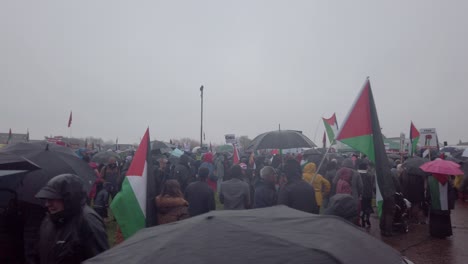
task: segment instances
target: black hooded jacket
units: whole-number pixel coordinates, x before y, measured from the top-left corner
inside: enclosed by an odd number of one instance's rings
[[[190,182],[191,184],[191,170],[189,164],[189,158],[187,155],[183,154],[179,159],[179,163],[175,166],[174,171],[173,179],[175,179],[179,182],[181,189],[183,193],[187,187]]]
[[[64,202],[64,211],[54,214],[48,214],[44,219],[40,229],[38,251],[40,263],[79,263],[104,251],[109,249],[105,227],[101,218],[96,212],[86,205],[86,193],[83,187],[81,178],[75,175],[69,174],[62,174],[51,179],[48,184],[35,196],[39,198],[47,198],[52,199],[54,195],[60,195]]]

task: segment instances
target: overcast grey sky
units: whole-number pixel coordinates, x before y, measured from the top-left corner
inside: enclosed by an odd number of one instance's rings
[[[260,133],[279,128],[301,130],[313,140],[318,122],[336,112],[339,123],[343,121],[366,77],[370,77],[381,125],[386,136],[399,136],[400,131],[408,134],[411,119],[418,128],[437,127],[440,139],[455,143],[460,139],[468,141],[468,126],[465,113],[468,96],[468,15],[468,1],[398,1],[181,1],[27,1],[5,0],[0,2],[0,71],[1,103],[0,131],[24,132],[29,128],[32,138],[41,138],[46,135],[68,135],[67,123],[70,110],[73,110],[73,137],[95,136],[127,143],[137,142],[149,125],[152,139],[166,140],[184,137],[199,138],[200,110],[200,85],[205,85],[205,132],[207,141],[222,142],[224,134],[231,133],[253,137]],[[320,141],[324,128],[321,122],[316,141]]]

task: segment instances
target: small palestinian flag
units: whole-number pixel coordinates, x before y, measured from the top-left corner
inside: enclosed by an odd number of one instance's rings
[[[336,117],[336,115],[334,112],[333,116],[328,119],[322,117],[326,131],[327,132],[330,143],[332,146],[335,142],[335,136],[337,135],[338,131],[338,125]]]
[[[392,179],[392,177],[379,122],[376,108],[369,80],[367,78],[366,82],[343,124],[341,129],[338,133],[336,139],[358,151],[366,155],[375,164],[376,176],[376,200],[379,217],[382,211],[383,200],[393,196],[395,192],[395,188]]]
[[[416,152],[417,146],[419,141],[420,135],[419,131],[416,128],[413,123],[414,122],[411,122],[410,131],[411,150],[411,157],[412,155],[413,157]]]

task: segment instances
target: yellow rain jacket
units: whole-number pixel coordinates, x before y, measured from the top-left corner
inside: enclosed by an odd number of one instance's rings
[[[321,175],[317,173],[314,179],[314,175],[316,171],[316,167],[315,163],[307,163],[303,170],[303,179],[314,187],[316,200],[318,206],[322,206],[323,196],[328,194],[330,191],[331,187],[330,182]]]

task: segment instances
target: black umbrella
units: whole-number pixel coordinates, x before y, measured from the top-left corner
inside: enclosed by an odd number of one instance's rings
[[[4,189],[15,190],[20,183],[24,175],[24,172],[31,171],[39,169],[39,166],[28,160],[22,157],[16,155],[4,153],[0,153],[0,189]],[[22,174],[19,178],[16,174]]]
[[[283,206],[277,206],[268,208],[249,210],[233,210],[213,211],[206,214],[170,224],[144,229],[117,246],[85,262],[86,263],[190,263],[194,264],[203,263],[253,263],[257,264],[268,263],[361,263],[365,259],[364,263],[394,264],[403,262],[400,253],[384,243],[342,219],[334,216],[322,216],[305,213]]]
[[[301,131],[287,130],[277,130],[275,131],[267,132],[259,135],[254,139],[248,149],[254,151],[258,149],[280,149],[303,148],[312,148],[316,146],[309,138],[303,135]]]
[[[409,174],[416,175],[425,176],[428,174],[427,173],[421,170],[419,167],[430,160],[426,159],[417,156],[408,159],[403,163],[403,167],[406,168],[406,169]]]
[[[24,170],[28,171],[38,169],[40,167],[25,158],[16,155],[5,153],[0,153],[0,170],[19,170],[24,171]]]
[[[106,151],[104,152],[100,152],[94,155],[91,160],[92,161],[99,164],[106,164],[108,163],[110,158],[114,158],[118,161],[121,161],[120,156],[119,154],[112,151]]]
[[[161,154],[173,152],[171,151],[176,148],[176,146],[172,144],[165,142],[156,140],[152,142],[151,148],[154,153]]]
[[[72,173],[82,177],[86,190],[89,191],[96,177],[94,172],[86,162],[77,157],[75,153],[69,148],[45,142],[36,142],[34,143],[18,143],[10,145],[0,150],[0,153],[12,154],[21,156],[37,164],[41,168],[33,171],[17,174],[18,177],[24,177],[21,184],[16,190],[19,196],[19,199],[28,202],[38,204],[42,204],[42,202],[33,196],[54,176],[65,173]]]

